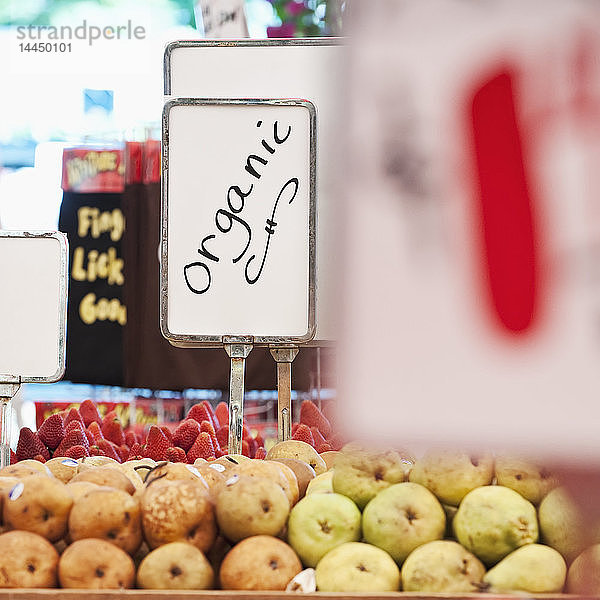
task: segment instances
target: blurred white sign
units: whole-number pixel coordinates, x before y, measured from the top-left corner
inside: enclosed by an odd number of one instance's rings
[[[405,445],[455,444],[464,448],[511,448],[561,458],[600,459],[600,69],[600,12],[595,2],[550,0],[467,2],[447,0],[413,3],[379,0],[357,9],[361,27],[352,51],[347,175],[344,291],[341,395],[347,403],[347,423],[352,433],[387,436]]]
[[[227,38],[231,39],[248,37],[248,31],[244,7],[244,0],[199,0],[195,6],[195,13],[198,26],[202,25],[205,38],[210,39]]]

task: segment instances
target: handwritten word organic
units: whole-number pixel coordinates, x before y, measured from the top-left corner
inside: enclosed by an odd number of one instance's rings
[[[275,219],[279,202],[283,200],[291,204],[298,193],[299,181],[294,177],[286,181],[281,188],[274,203],[270,216],[266,218],[265,230],[267,237],[260,267],[255,267],[256,253],[248,256],[253,236],[252,228],[246,219],[241,215],[255,188],[255,184],[262,176],[272,157],[290,137],[292,133],[292,127],[288,126],[284,131],[276,120],[272,126],[272,135],[263,137],[260,141],[261,149],[257,152],[248,154],[243,168],[250,178],[250,184],[243,187],[239,185],[230,185],[226,194],[226,207],[217,209],[214,216],[214,223],[218,233],[212,233],[202,238],[197,251],[203,260],[192,261],[184,266],[183,275],[188,289],[195,294],[204,294],[210,289],[212,282],[211,266],[220,261],[220,257],[215,252],[215,240],[219,234],[228,234],[234,230],[242,232],[243,240],[238,249],[231,258],[233,265],[245,258],[244,277],[246,284],[253,285],[260,279],[266,262],[271,237],[275,234],[277,223]],[[263,127],[263,121],[259,120],[256,124],[257,128]]]

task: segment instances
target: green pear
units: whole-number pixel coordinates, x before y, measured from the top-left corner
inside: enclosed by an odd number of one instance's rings
[[[572,563],[569,568],[567,578],[566,589],[567,593],[590,596],[600,596],[600,544],[596,544],[583,551]]]
[[[454,531],[458,541],[487,565],[493,565],[514,550],[523,545],[538,541],[538,525],[535,507],[514,490],[501,486],[494,485],[477,488],[466,495],[459,507],[453,521]]]
[[[381,491],[394,484],[405,481],[408,470],[412,463],[410,458],[405,458],[399,453],[395,451],[377,452],[360,446],[356,444],[347,444],[336,459],[332,482],[334,491],[352,499],[362,511],[367,503]]]
[[[314,493],[306,496],[293,507],[288,520],[288,542],[296,552],[306,567],[314,567],[325,554],[340,544],[359,540],[361,533],[361,515],[356,505],[348,498],[339,494],[331,493]]]
[[[559,484],[557,478],[544,468],[519,457],[502,456],[496,458],[495,465],[495,473],[497,484],[510,488],[518,492],[526,499],[537,506],[547,494]]]
[[[531,593],[552,593],[561,592],[565,583],[567,568],[564,559],[556,550],[545,545],[533,543],[523,546],[510,553],[486,573],[483,580],[494,592],[514,592],[519,591]]]
[[[404,482],[392,486],[382,491],[369,502],[364,510],[362,520],[363,534],[365,541],[386,551],[400,564],[417,547],[427,542],[443,538],[446,525],[446,516],[440,503],[428,489],[416,483]]]
[[[485,571],[484,565],[472,554],[456,542],[447,540],[440,540],[424,544],[412,551],[403,563],[401,572],[402,584],[402,589],[407,592],[424,592],[455,593],[479,591],[481,582]]]
[[[326,554],[319,562],[316,568],[316,576],[317,590],[323,592],[345,593],[350,592],[394,592],[399,590],[400,584],[400,571],[392,558],[384,551],[368,544],[356,542],[351,542],[340,545]]]
[[[409,475],[409,481],[423,485],[433,492],[442,503],[457,506],[468,492],[478,487],[491,484],[494,470],[494,462],[492,457],[488,455],[477,457],[457,452],[428,452],[421,459],[417,459]]]
[[[577,507],[564,488],[556,488],[548,493],[539,506],[538,513],[541,535],[544,542],[556,550],[570,563],[586,547],[584,525],[582,516]]]
[[[310,481],[306,489],[305,496],[313,493],[333,493],[332,481],[333,475],[333,471],[327,471],[319,475],[318,475]]]

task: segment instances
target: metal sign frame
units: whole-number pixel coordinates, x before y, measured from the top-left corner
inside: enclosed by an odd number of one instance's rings
[[[285,46],[338,46],[344,44],[345,39],[341,37],[326,37],[316,38],[309,38],[250,39],[236,40],[180,40],[169,43],[166,47],[164,55],[164,94],[167,96],[171,95],[172,81],[172,75],[171,60],[173,51],[178,48],[207,47],[257,47],[274,46],[278,47]]]
[[[162,118],[162,146],[161,207],[160,326],[162,335],[173,345],[180,347],[221,347],[233,341],[256,346],[271,347],[286,347],[297,344],[305,344],[313,340],[316,333],[316,233],[317,229],[316,194],[316,109],[311,101],[298,99],[234,99],[174,98],[165,103]],[[293,106],[306,108],[309,114],[309,231],[308,326],[306,333],[300,336],[275,336],[263,335],[259,336],[222,334],[223,335],[179,334],[171,332],[168,327],[168,231],[169,209],[169,148],[170,144],[169,125],[169,117],[171,109],[178,106],[258,106]]]
[[[60,299],[58,321],[59,328],[58,351],[58,367],[56,372],[51,375],[43,377],[32,376],[24,377],[18,374],[0,374],[0,383],[5,384],[36,383],[52,383],[60,380],[64,376],[66,357],[66,329],[67,307],[68,273],[68,244],[66,236],[60,232],[30,231],[0,231],[0,238],[47,239],[51,238],[58,241],[60,249],[60,272],[59,293]],[[4,282],[8,287],[11,282]]]

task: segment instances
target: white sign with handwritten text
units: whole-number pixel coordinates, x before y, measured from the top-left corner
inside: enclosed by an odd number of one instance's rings
[[[199,0],[195,6],[196,21],[199,27],[199,29],[201,25],[206,39],[229,38],[243,38],[248,37],[248,31],[244,8],[244,0]]]
[[[262,338],[308,340],[314,334],[314,261],[314,238],[311,234],[311,221],[314,217],[314,108],[306,101],[207,101],[187,99],[168,102],[164,113],[163,240],[161,275],[161,326],[164,334],[172,343],[218,345],[224,336],[252,336],[257,343],[271,341]]]

